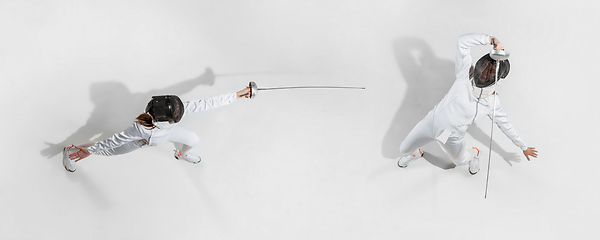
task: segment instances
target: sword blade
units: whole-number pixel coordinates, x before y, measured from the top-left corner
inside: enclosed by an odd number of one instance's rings
[[[355,87],[335,86],[295,86],[293,87],[278,87],[262,88],[258,88],[258,90],[273,90],[292,89],[367,89],[363,87]]]
[[[487,198],[488,191],[489,177],[491,161],[492,151],[493,134],[495,119],[496,110],[496,106],[495,105],[497,96],[496,92],[498,84],[499,61],[496,61],[496,79],[494,89],[494,95],[493,110],[492,123],[490,137],[489,154],[488,161],[488,165],[486,179],[486,185],[485,194],[484,198]]]

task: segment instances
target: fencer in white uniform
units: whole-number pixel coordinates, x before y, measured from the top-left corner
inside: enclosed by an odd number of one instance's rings
[[[474,175],[479,169],[479,152],[478,148],[466,149],[464,138],[468,127],[479,117],[487,115],[491,118],[495,107],[495,121],[503,133],[517,146],[523,151],[529,161],[529,156],[537,157],[537,151],[533,148],[529,148],[522,140],[508,120],[506,115],[503,111],[497,95],[494,91],[494,85],[484,88],[480,88],[475,85],[470,73],[472,66],[472,59],[470,55],[470,50],[473,46],[494,44],[494,49],[503,50],[503,47],[495,37],[484,34],[471,33],[460,36],[457,41],[457,47],[455,63],[455,69],[456,79],[449,91],[444,97],[411,131],[400,145],[400,151],[402,155],[398,160],[398,166],[403,168],[407,166],[409,162],[422,156],[421,147],[439,137],[444,131],[451,132],[444,144],[441,144],[445,151],[456,165],[462,165],[469,164],[469,172]],[[494,106],[494,96],[496,100]],[[492,70],[495,70],[495,65]]]
[[[194,163],[199,163],[201,159],[199,156],[188,151],[193,147],[199,143],[199,137],[193,132],[178,126],[178,121],[192,113],[213,109],[233,102],[240,98],[249,96],[250,88],[246,88],[236,93],[234,92],[206,99],[182,102],[176,97],[183,109],[183,115],[175,122],[158,122],[153,116],[151,126],[144,126],[138,122],[134,122],[131,126],[121,132],[116,134],[111,137],[100,142],[68,146],[63,151],[63,164],[68,172],[74,172],[76,169],[75,162],[87,157],[92,154],[109,156],[125,154],[144,147],[157,145],[167,141],[175,143],[179,143],[183,144],[183,148],[175,151],[175,158],[184,160]]]

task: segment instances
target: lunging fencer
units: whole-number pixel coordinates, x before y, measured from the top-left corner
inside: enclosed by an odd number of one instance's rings
[[[521,139],[517,132],[509,122],[506,115],[503,111],[495,90],[495,85],[501,83],[496,81],[496,73],[499,80],[506,78],[510,70],[510,64],[508,60],[499,61],[499,69],[496,70],[496,61],[487,54],[480,58],[473,68],[470,53],[471,47],[482,45],[493,45],[493,50],[504,50],[504,47],[496,37],[485,34],[470,33],[460,36],[457,41],[457,47],[455,63],[455,71],[456,79],[449,91],[444,97],[411,131],[400,145],[400,151],[402,156],[398,158],[398,166],[405,169],[410,162],[423,156],[423,153],[420,148],[428,143],[437,139],[445,133],[450,133],[445,142],[440,144],[451,159],[458,166],[469,164],[469,172],[473,175],[480,170],[479,157],[479,149],[475,147],[468,150],[465,146],[464,137],[468,127],[480,116],[486,114],[491,119],[495,110],[494,120],[503,133],[517,146],[522,150],[525,157],[529,161],[531,157],[537,157],[537,152],[534,147],[528,147]]]
[[[200,139],[195,133],[177,126],[180,121],[189,114],[211,109],[231,103],[240,98],[249,98],[251,95],[251,87],[246,87],[245,89],[238,91],[202,100],[195,100],[186,102],[182,102],[178,96],[172,95],[153,96],[143,113],[138,116],[133,124],[122,132],[116,134],[109,138],[99,142],[68,146],[63,149],[63,165],[67,171],[72,172],[76,170],[76,162],[86,158],[92,154],[108,156],[125,154],[144,147],[151,146],[155,146],[166,141],[183,144],[182,148],[175,150],[174,157],[179,160],[184,160],[195,164],[201,162],[201,157],[189,151],[199,143]]]

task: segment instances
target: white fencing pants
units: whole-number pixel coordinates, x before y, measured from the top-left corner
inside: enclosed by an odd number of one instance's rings
[[[433,141],[444,131],[434,125],[434,115],[430,112],[427,116],[420,121],[409,133],[401,144],[399,149],[402,155],[413,155],[416,150]],[[444,145],[438,141],[439,144],[455,164],[460,166],[468,163],[472,157],[467,152],[465,148],[464,133],[452,133]]]

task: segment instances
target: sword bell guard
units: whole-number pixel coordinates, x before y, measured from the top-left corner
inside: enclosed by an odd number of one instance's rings
[[[249,82],[250,93],[250,97],[249,98],[251,99],[255,97],[258,92],[258,88],[256,83],[254,82]]]

